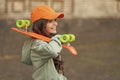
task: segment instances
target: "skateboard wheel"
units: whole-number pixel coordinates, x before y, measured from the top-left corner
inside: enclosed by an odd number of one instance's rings
[[[62,36],[61,34],[60,40],[62,43],[66,43],[69,42],[70,36],[67,34],[63,34]]]
[[[30,27],[31,23],[30,25],[30,20],[23,20],[25,21],[25,25],[28,27]]]
[[[73,34],[68,34],[69,36],[69,42],[71,42],[75,41],[75,35]]]
[[[24,20],[20,20],[20,19],[16,21],[16,26],[19,28],[21,28],[25,26],[25,21]]]

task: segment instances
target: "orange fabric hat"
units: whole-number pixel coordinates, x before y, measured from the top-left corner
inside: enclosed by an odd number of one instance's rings
[[[63,15],[65,14],[56,12],[48,6],[44,5],[40,5],[42,6],[37,6],[36,8],[32,10],[31,14],[31,18],[32,22],[35,22],[37,20],[42,19],[40,18],[49,19],[62,18],[65,16]]]

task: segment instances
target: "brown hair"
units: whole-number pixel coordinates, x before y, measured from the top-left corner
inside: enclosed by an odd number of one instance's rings
[[[64,72],[63,61],[61,59],[61,55],[60,55],[55,58],[53,58],[54,64],[56,69],[58,73],[62,73],[64,76]]]
[[[32,31],[38,34],[45,35],[43,36],[51,37],[47,31],[46,30],[46,25],[48,21],[47,19],[40,19],[34,22],[32,27]]]

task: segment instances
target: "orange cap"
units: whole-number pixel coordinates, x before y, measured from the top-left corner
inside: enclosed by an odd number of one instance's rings
[[[45,19],[49,19],[62,18],[65,16],[63,15],[65,14],[56,12],[48,6],[44,5],[40,5],[42,6],[37,6],[36,8],[32,10],[31,14],[31,18],[32,22],[34,22],[39,19],[44,18]]]

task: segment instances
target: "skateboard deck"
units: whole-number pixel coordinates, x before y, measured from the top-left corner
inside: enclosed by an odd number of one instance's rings
[[[30,36],[38,39],[43,40],[47,42],[50,42],[51,39],[45,36],[38,34],[34,33],[34,32],[22,30],[14,27],[11,28],[11,29],[17,32]],[[69,45],[62,44],[62,47],[68,49],[73,55],[77,55],[77,51],[76,50],[73,46]]]

